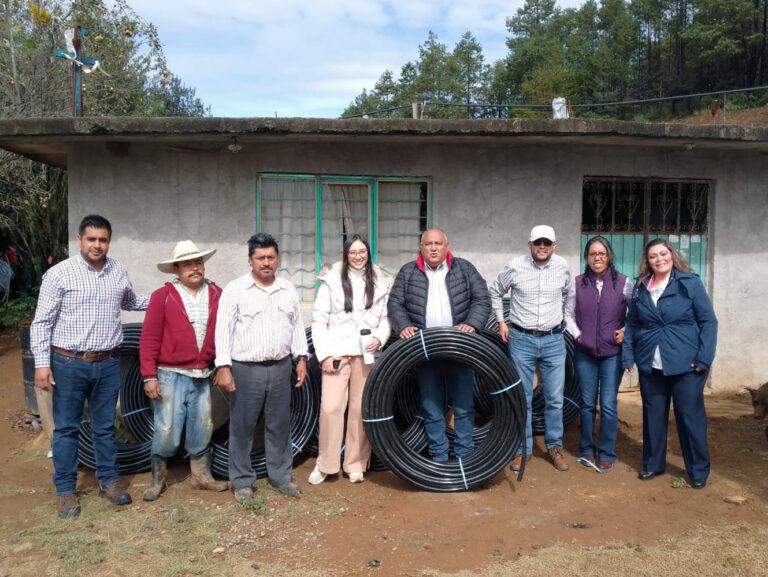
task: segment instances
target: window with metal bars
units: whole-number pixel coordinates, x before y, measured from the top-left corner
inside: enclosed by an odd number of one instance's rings
[[[364,177],[274,174],[264,174],[259,177],[257,187],[257,230],[267,232],[276,237],[280,246],[280,274],[291,281],[299,292],[302,301],[309,302],[314,299],[316,273],[342,259],[343,242],[353,234],[359,234],[367,238],[371,246],[373,261],[393,276],[404,262],[413,259],[417,253],[420,234],[429,227],[429,187],[427,178]]]
[[[706,234],[710,182],[696,180],[628,179],[601,177],[585,177],[583,187],[582,231],[606,233],[691,234]]]

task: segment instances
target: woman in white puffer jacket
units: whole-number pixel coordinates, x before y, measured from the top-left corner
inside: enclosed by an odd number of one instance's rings
[[[308,480],[312,485],[322,483],[328,474],[337,474],[341,467],[341,452],[345,410],[347,414],[343,469],[352,483],[363,482],[371,451],[362,420],[362,401],[364,385],[372,366],[364,363],[361,330],[369,329],[371,336],[365,349],[371,353],[379,350],[389,337],[390,327],[387,318],[387,303],[391,280],[382,270],[371,262],[369,245],[366,240],[358,235],[352,235],[344,244],[344,261],[335,263],[327,273],[318,277],[321,283],[317,293],[312,320],[312,338],[316,355],[323,371],[321,405],[319,425],[319,452],[316,464]]]

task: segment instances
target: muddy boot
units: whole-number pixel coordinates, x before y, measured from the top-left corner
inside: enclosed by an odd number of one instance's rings
[[[151,460],[152,476],[152,481],[150,486],[143,495],[143,501],[155,501],[166,488],[167,487],[165,479],[166,475],[167,467],[166,459],[153,455]]]
[[[210,451],[196,457],[190,456],[190,468],[193,481],[193,486],[198,489],[220,492],[229,489],[229,483],[225,481],[217,481],[212,477],[210,469]]]

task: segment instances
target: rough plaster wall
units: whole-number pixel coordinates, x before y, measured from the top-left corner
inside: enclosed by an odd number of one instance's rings
[[[134,145],[116,155],[100,145],[78,147],[70,156],[70,227],[73,237],[80,218],[87,212],[98,212],[111,219],[115,232],[110,254],[127,263],[137,291],[152,291],[167,277],[155,269],[156,262],[169,257],[174,242],[190,237],[202,248],[214,247],[219,251],[208,263],[208,276],[222,285],[247,271],[245,241],[255,228],[255,177],[261,172],[430,177],[433,200],[433,224],[447,230],[453,252],[470,259],[490,282],[508,259],[526,250],[527,233],[535,223],[553,224],[558,234],[558,252],[569,261],[573,274],[578,274],[581,215],[581,185],[584,175],[713,179],[715,184],[711,199],[712,295],[720,321],[720,345],[711,383],[717,388],[733,388],[768,380],[768,360],[756,335],[763,334],[768,316],[765,304],[768,200],[766,156],[749,153],[717,153],[692,150],[659,150],[648,147],[587,147],[571,145],[448,144],[430,143],[396,144],[350,143],[277,143],[247,144],[241,153],[180,151],[152,145]]]

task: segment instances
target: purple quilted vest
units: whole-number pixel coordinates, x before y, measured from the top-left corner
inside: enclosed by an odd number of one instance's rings
[[[614,342],[614,332],[625,325],[626,305],[624,300],[623,291],[627,278],[619,273],[615,283],[608,274],[605,275],[601,294],[596,288],[594,275],[588,273],[577,276],[575,280],[576,294],[575,319],[581,333],[580,340],[575,345],[582,351],[598,358],[614,356],[620,352],[621,347]]]

